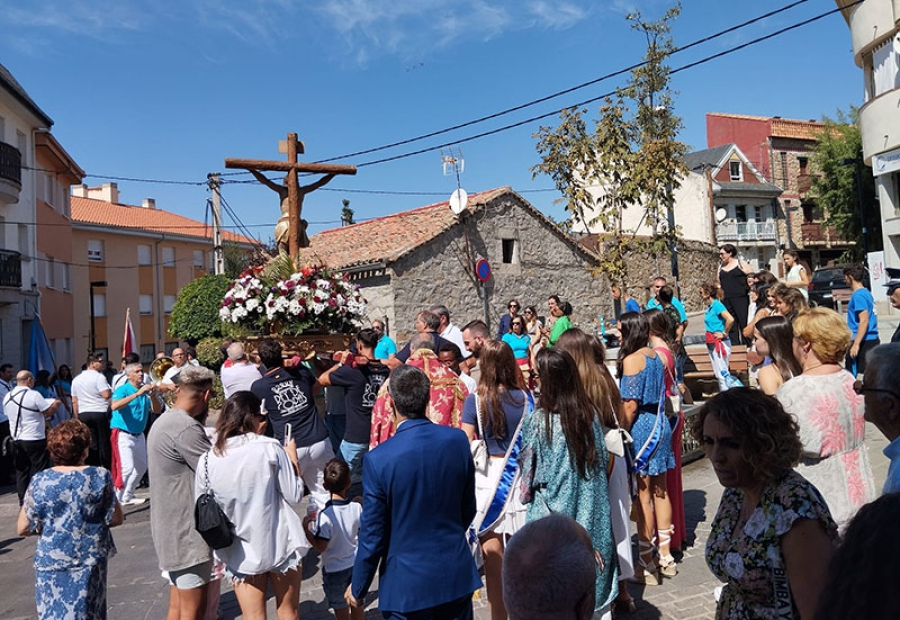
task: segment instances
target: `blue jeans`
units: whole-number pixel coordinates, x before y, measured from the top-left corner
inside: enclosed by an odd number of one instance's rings
[[[348,465],[350,469],[352,483],[360,483],[362,479],[363,456],[369,451],[369,443],[351,443],[344,440],[340,446],[340,456]]]

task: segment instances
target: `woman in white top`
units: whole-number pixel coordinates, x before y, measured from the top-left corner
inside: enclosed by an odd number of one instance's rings
[[[783,253],[783,260],[788,270],[785,279],[785,284],[790,287],[799,289],[804,297],[808,299],[808,287],[810,280],[810,275],[806,268],[800,261],[799,254],[793,250],[785,250]]]
[[[310,546],[303,531],[301,521],[292,508],[302,501],[304,487],[300,475],[296,446],[292,438],[284,448],[277,440],[263,436],[267,415],[259,398],[247,391],[238,391],[226,401],[216,425],[217,439],[213,448],[199,460],[195,480],[195,494],[199,496],[210,488],[217,502],[234,526],[234,543],[214,553],[224,563],[234,582],[234,592],[245,618],[266,618],[266,593],[270,582],[275,594],[278,620],[297,620],[302,567],[301,562]]]

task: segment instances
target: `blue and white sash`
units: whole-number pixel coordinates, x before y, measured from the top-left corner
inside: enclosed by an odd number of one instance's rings
[[[518,471],[518,456],[521,450],[521,431],[525,418],[534,411],[534,401],[532,393],[525,391],[526,399],[523,413],[506,454],[501,474],[498,478],[492,498],[483,510],[479,508],[472,525],[479,536],[488,533],[497,526],[504,515],[504,510],[510,497]]]
[[[656,417],[653,428],[647,439],[635,454],[632,469],[632,473],[639,473],[647,467],[651,458],[661,443],[663,432],[663,428],[662,424],[666,417],[664,408],[666,399],[665,381],[663,381]]]

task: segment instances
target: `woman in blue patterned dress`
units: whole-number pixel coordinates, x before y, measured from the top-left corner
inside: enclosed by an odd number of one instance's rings
[[[639,556],[633,580],[646,585],[660,585],[661,575],[674,576],[677,572],[675,561],[670,552],[672,525],[672,506],[667,492],[666,472],[676,466],[672,446],[672,430],[661,407],[665,386],[665,368],[660,357],[649,345],[649,324],[642,314],[630,312],[620,316],[619,325],[622,339],[617,366],[625,420],[631,427],[635,457],[634,462],[638,491],[637,528],[639,544]],[[657,535],[659,558],[655,558]]]
[[[36,582],[35,589],[38,617],[42,620],[105,620],[107,616],[106,594],[108,558],[115,554],[115,546],[109,528],[121,524],[124,519],[121,507],[116,500],[111,475],[106,469],[84,465],[90,442],[90,431],[79,420],[68,420],[49,431],[47,442],[49,451],[55,466],[35,474],[26,493],[18,521],[18,535],[40,535],[34,559]]]
[[[611,508],[607,480],[609,460],[602,424],[582,384],[575,360],[566,352],[557,348],[546,348],[537,353],[538,379],[541,391],[537,410],[525,419],[522,432],[522,450],[519,457],[522,490],[521,501],[527,504],[526,521],[532,521],[556,512],[571,517],[586,529],[594,547],[603,560],[597,574],[595,611],[607,612],[617,593],[618,564],[611,522]]]

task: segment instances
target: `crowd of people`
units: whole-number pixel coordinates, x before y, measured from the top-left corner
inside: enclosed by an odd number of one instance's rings
[[[125,356],[120,373],[107,378],[103,359],[91,354],[81,373],[45,377],[0,366],[4,406],[20,503],[19,534],[40,536],[35,557],[37,611],[41,618],[105,618],[107,561],[116,551],[109,529],[123,522],[123,508],[148,501],[135,491],[149,472],[150,528],[160,567],[169,584],[168,620],[215,619],[222,577],[230,578],[244,618],[263,618],[270,587],[279,620],[299,619],[302,561],[311,548],[320,553],[324,599],[339,620],[360,619],[377,574],[379,609],[385,618],[472,618],[472,595],[484,582],[491,619],[622,617],[638,609],[628,582],[651,588],[678,576],[682,548],[688,543],[681,475],[687,312],[664,277],[658,277],[644,308],[618,284],[611,293],[623,311],[609,330],[618,337],[618,353],[608,360],[604,339],[577,328],[571,300],[549,296],[544,320],[534,306],[511,299],[495,333],[480,319],[458,328],[444,304],[423,309],[415,316],[415,334],[400,348],[379,319],[358,331],[350,348],[329,358],[287,359],[277,338],[260,340],[252,357],[240,342],[225,343],[221,378],[226,401],[211,427],[206,426],[215,375],[179,347],[171,353],[172,366],[157,383],[150,380],[136,355]],[[786,280],[751,271],[732,245],[724,245],[717,283],[700,285],[706,343],[720,390],[693,415],[688,432],[702,445],[725,492],[712,523],[706,551],[709,568],[725,585],[717,595],[718,618],[778,617],[836,618],[857,599],[843,586],[847,559],[876,544],[861,531],[897,504],[877,495],[865,444],[865,420],[871,420],[891,441],[885,495],[900,491],[900,395],[895,386],[900,344],[879,345],[875,308],[861,266],[844,270],[851,294],[846,318],[833,310],[807,307],[804,291],[810,275],[795,253],[785,252]],[[195,526],[195,502],[212,495],[231,536],[214,550]],[[750,343],[753,387],[735,387],[729,363],[731,344]],[[631,520],[636,521],[637,553],[632,549]],[[297,515],[307,493],[307,515]]]

